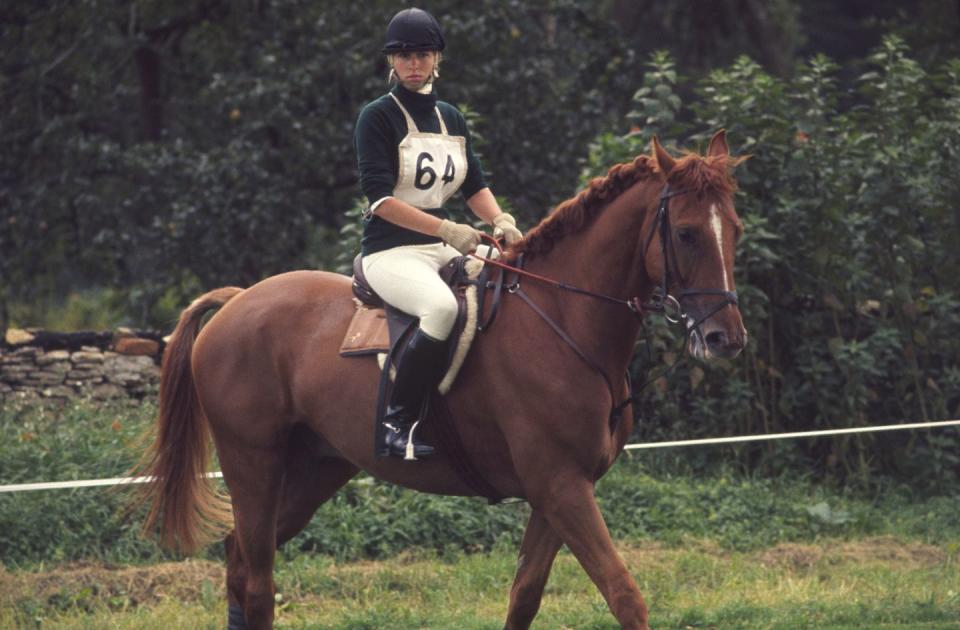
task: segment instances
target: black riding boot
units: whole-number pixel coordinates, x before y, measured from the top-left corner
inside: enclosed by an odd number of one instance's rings
[[[437,385],[441,377],[446,358],[447,342],[433,339],[418,328],[413,334],[400,359],[390,400],[384,419],[386,430],[385,444],[390,455],[412,459],[427,457],[434,453],[434,448],[419,440],[416,431],[420,420],[419,416],[425,396]],[[410,442],[413,448],[407,447]]]

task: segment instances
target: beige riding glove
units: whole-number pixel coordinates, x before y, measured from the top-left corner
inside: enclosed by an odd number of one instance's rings
[[[442,220],[441,224],[436,234],[439,238],[465,255],[475,250],[479,244],[481,239],[481,233],[470,225],[455,223],[448,220]]]
[[[494,234],[495,238],[503,237],[507,247],[523,238],[523,234],[516,226],[516,220],[510,213],[503,212],[493,218]]]

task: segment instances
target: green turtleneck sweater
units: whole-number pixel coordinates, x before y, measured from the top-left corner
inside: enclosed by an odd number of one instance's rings
[[[358,117],[354,137],[362,190],[371,205],[392,195],[398,178],[399,166],[398,146],[409,131],[403,114],[388,93],[364,107]],[[434,108],[439,109],[450,136],[465,136],[468,168],[466,178],[460,189],[466,199],[486,186],[480,162],[473,152],[470,135],[463,115],[453,106],[437,99],[436,93],[424,94],[412,92],[398,84],[391,91],[408,111],[421,132],[440,133],[440,127]],[[365,221],[361,253],[365,255],[402,245],[438,243],[440,238],[405,229],[374,215]],[[424,210],[441,218],[448,218],[442,207]]]

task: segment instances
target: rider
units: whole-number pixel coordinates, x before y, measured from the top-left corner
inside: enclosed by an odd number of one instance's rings
[[[485,182],[481,164],[472,151],[470,134],[463,116],[455,107],[438,99],[434,87],[445,43],[439,24],[432,15],[415,7],[397,12],[387,27],[384,52],[390,67],[389,81],[396,83],[389,92],[362,108],[354,131],[361,187],[370,204],[365,216],[361,251],[363,272],[372,288],[389,304],[419,319],[419,324],[399,362],[394,387],[385,416],[386,444],[391,455],[404,456],[411,442],[414,458],[430,456],[434,449],[414,435],[424,396],[439,383],[447,352],[447,342],[457,315],[456,298],[439,276],[438,270],[454,257],[475,250],[480,241],[480,233],[470,225],[451,221],[442,204],[459,189],[472,213],[501,232],[508,246],[523,237],[511,215],[502,211]]]

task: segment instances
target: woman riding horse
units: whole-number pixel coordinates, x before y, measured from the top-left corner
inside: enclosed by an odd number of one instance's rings
[[[617,552],[595,499],[595,483],[614,464],[633,428],[630,391],[622,377],[627,370],[656,288],[664,293],[659,304],[675,304],[692,327],[688,352],[701,359],[736,357],[747,341],[736,299],[733,258],[742,227],[734,210],[732,168],[737,164],[721,131],[711,141],[705,154],[673,158],[654,140],[652,153],[618,165],[561,206],[511,249],[524,254],[525,271],[558,282],[544,283],[525,275],[502,298],[497,322],[476,339],[457,380],[443,399],[450,414],[443,428],[458,432],[465,457],[500,497],[521,497],[531,505],[506,614],[506,630],[526,630],[535,618],[556,553],[566,544],[599,590],[622,628],[648,630],[648,610],[630,569]],[[155,441],[135,474],[150,477],[140,498],[150,506],[144,528],[158,528],[162,543],[191,551],[229,530],[225,539],[229,630],[268,630],[273,627],[275,596],[273,572],[276,549],[307,526],[317,509],[362,470],[381,480],[421,491],[447,495],[477,496],[446,449],[414,467],[394,458],[378,458],[371,448],[379,369],[372,357],[341,357],[338,350],[356,310],[348,277],[321,271],[296,271],[268,278],[246,289],[225,286],[200,296],[184,310],[164,354]],[[211,434],[230,499],[218,498],[208,477]],[[436,426],[425,424],[426,436],[436,435]],[[201,328],[206,314],[219,309]]]
[[[451,222],[442,205],[460,189],[473,213],[502,232],[508,246],[523,237],[511,215],[502,211],[485,182],[480,162],[472,150],[469,131],[461,113],[452,105],[438,100],[434,85],[445,44],[439,24],[428,12],[413,7],[398,12],[388,24],[384,50],[391,68],[389,80],[397,82],[390,92],[367,105],[360,114],[354,131],[361,187],[369,202],[362,240],[362,270],[370,285],[387,303],[419,319],[419,323],[399,361],[393,390],[384,419],[386,446],[389,454],[403,458],[409,441],[413,441],[413,459],[429,456],[435,451],[415,433],[424,396],[440,381],[447,352],[447,343],[459,310],[454,296],[437,272],[454,257],[476,250],[481,234],[470,225]]]

